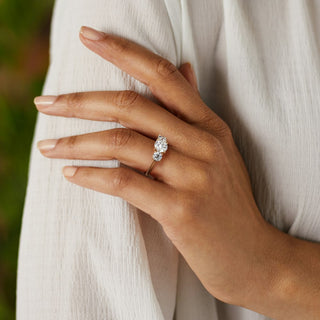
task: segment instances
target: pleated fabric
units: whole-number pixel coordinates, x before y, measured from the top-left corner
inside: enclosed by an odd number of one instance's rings
[[[146,86],[83,46],[78,37],[80,26],[86,25],[131,39],[168,59],[177,66],[188,61],[193,64],[198,80],[201,96],[208,106],[228,123],[249,171],[256,200],[262,215],[276,227],[295,236],[314,241],[320,241],[320,128],[320,2],[316,0],[271,0],[265,1],[238,0],[56,0],[51,33],[50,64],[42,94],[53,95],[72,92],[103,90],[134,90],[151,99],[152,95]],[[63,177],[61,169],[65,165],[84,165],[104,167],[120,166],[117,160],[104,161],[49,159],[41,155],[35,145],[38,140],[61,137],[121,127],[118,123],[49,116],[38,113],[30,159],[28,181],[20,240],[17,282],[17,320],[86,319],[125,320],[133,319],[180,320],[259,320],[268,318],[247,309],[226,304],[217,300],[207,292],[183,258],[169,240],[158,222],[120,198],[97,192],[70,183]]]

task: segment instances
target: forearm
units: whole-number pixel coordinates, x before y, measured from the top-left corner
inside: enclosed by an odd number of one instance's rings
[[[270,232],[266,235],[263,255],[265,260],[264,265],[261,263],[257,270],[255,281],[252,285],[252,289],[244,302],[244,306],[278,320],[287,319],[320,319],[320,244],[307,241],[296,238],[284,233],[269,225]]]

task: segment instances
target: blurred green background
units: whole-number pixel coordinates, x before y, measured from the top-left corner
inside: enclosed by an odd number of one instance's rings
[[[10,320],[15,318],[16,279],[17,258],[22,214],[27,180],[30,151],[37,111],[33,104],[33,98],[41,93],[45,75],[47,70],[49,57],[48,46],[53,0],[0,0],[0,320]]]

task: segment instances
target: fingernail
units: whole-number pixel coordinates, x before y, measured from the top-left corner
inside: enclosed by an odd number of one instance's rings
[[[80,33],[87,39],[95,41],[103,39],[105,37],[105,33],[101,32],[89,27],[83,26],[82,26],[80,30]]]
[[[64,176],[69,177],[75,176],[74,175],[76,171],[77,171],[78,167],[68,166],[67,166],[63,168],[63,172]]]
[[[38,141],[37,145],[38,149],[40,149],[42,151],[47,151],[51,150],[56,146],[57,140],[58,139],[48,139],[46,140]]]
[[[47,107],[52,105],[55,101],[57,97],[57,96],[48,95],[46,96],[39,96],[34,98],[34,102],[37,106],[41,108],[42,107]]]

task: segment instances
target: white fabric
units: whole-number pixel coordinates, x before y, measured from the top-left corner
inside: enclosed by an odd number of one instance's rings
[[[256,200],[263,216],[277,227],[293,235],[315,241],[320,241],[320,165],[320,128],[320,1],[288,0],[256,1],[252,0],[57,0],[55,7],[51,37],[50,66],[42,94],[58,94],[79,91],[132,89],[151,98],[150,89],[116,67],[91,52],[79,42],[78,32],[81,25],[88,25],[107,32],[125,36],[164,56],[177,65],[189,60],[196,68],[202,99],[231,126],[235,140],[244,158],[251,176]],[[39,113],[31,152],[29,176],[20,242],[17,296],[17,320],[81,319],[232,320],[255,320],[267,318],[254,312],[218,301],[207,292],[168,239],[157,222],[119,198],[96,192],[70,183],[62,175],[61,168],[65,165],[119,166],[118,161],[93,161],[52,159],[44,158],[36,148],[36,141],[108,129],[121,125],[113,123],[49,116]]]

